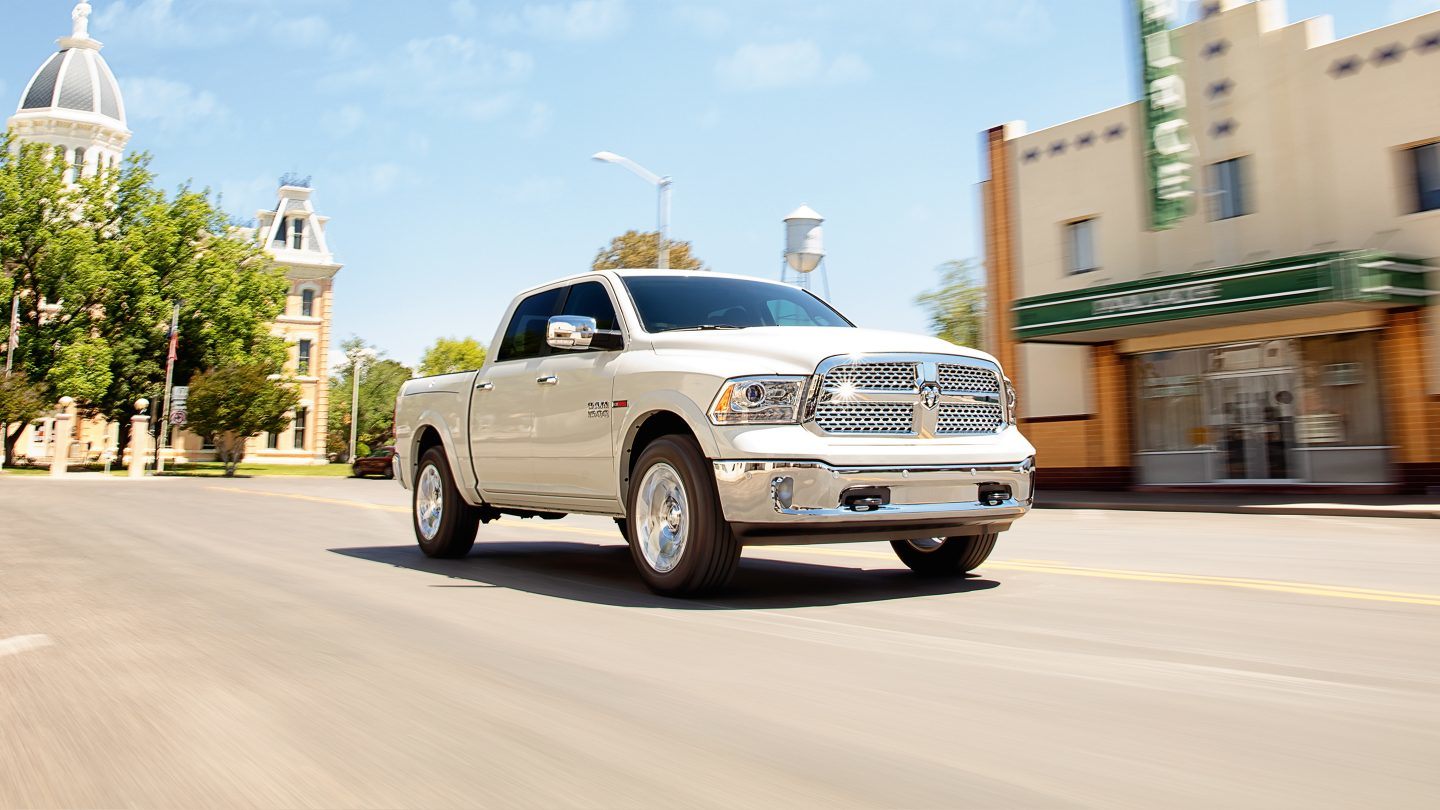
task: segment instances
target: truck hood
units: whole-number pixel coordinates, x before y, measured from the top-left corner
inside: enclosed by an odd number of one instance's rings
[[[926,353],[958,355],[996,362],[992,356],[980,351],[959,346],[937,338],[899,332],[860,328],[820,327],[753,327],[742,329],[667,332],[650,335],[656,353],[687,353],[720,354],[733,357],[736,364],[747,366],[735,373],[810,374],[823,359],[838,355],[859,355],[883,353]]]

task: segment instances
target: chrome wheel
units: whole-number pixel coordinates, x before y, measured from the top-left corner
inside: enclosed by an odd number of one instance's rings
[[[683,555],[690,528],[689,504],[684,485],[679,473],[670,464],[662,462],[649,467],[639,485],[636,514],[636,540],[645,562],[657,573],[666,573],[674,569]]]
[[[926,538],[906,541],[911,547],[917,551],[927,553],[938,550],[945,543],[945,538]]]
[[[415,502],[416,521],[422,536],[427,540],[433,540],[438,533],[443,513],[443,482],[437,468],[432,464],[425,467],[417,483],[417,492]]]

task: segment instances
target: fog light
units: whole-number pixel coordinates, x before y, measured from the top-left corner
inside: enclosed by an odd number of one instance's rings
[[[1000,506],[1012,497],[1011,489],[1008,485],[993,483],[983,483],[978,486],[978,501],[987,506]]]
[[[772,498],[777,506],[786,509],[792,507],[794,494],[794,482],[792,477],[777,477],[772,480]]]

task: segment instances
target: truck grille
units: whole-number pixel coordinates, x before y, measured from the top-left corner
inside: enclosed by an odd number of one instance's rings
[[[814,404],[813,417],[816,428],[830,435],[895,435],[954,436],[996,433],[1005,426],[1001,378],[991,366],[954,362],[955,358],[941,355],[903,356],[876,356],[875,361],[841,362],[823,371]]]

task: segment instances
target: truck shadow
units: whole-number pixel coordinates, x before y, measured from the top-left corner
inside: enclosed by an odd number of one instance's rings
[[[434,583],[431,587],[498,587],[572,600],[613,606],[705,610],[760,609],[810,607],[973,592],[996,588],[1000,583],[982,578],[924,579],[902,569],[875,571],[839,565],[805,563],[744,557],[730,586],[721,594],[697,600],[670,599],[652,594],[641,582],[626,546],[563,542],[494,542],[477,544],[469,557],[455,560],[428,559],[414,545],[333,548],[329,551],[345,556],[438,575],[451,581]]]

